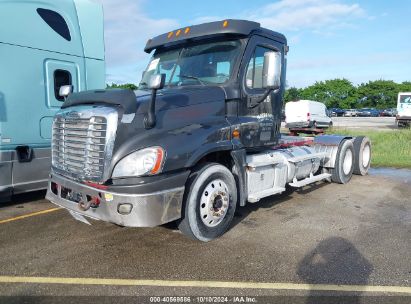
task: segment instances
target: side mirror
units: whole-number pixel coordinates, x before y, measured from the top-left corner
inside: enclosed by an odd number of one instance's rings
[[[282,53],[278,52],[271,51],[264,54],[263,71],[263,88],[267,89],[276,90],[280,88],[281,84],[281,54]]]
[[[59,96],[66,98],[67,98],[67,96],[73,92],[73,86],[71,85],[64,85],[59,88]]]
[[[252,96],[248,98],[248,108],[254,108],[266,99],[272,91],[278,90],[281,86],[281,52],[269,51],[264,54],[263,69],[263,73],[262,86],[265,90],[264,95]]]
[[[150,78],[148,86],[151,89],[157,90],[163,88],[165,84],[166,75],[164,74],[155,74],[157,75],[152,75]]]
[[[165,84],[166,75],[164,74],[151,75],[148,86],[152,90],[151,99],[149,103],[149,108],[147,114],[144,119],[145,128],[148,129],[152,128],[156,125],[155,104],[156,99],[157,91],[158,90],[163,88]]]

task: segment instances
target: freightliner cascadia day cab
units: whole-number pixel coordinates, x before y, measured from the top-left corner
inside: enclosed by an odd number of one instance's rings
[[[105,88],[105,74],[102,6],[87,0],[34,0],[24,1],[20,0],[6,1],[1,0],[0,6],[0,200],[7,201],[12,194],[47,188],[48,177],[51,165],[51,130],[53,117],[63,104],[64,99],[59,93],[60,86],[72,85],[75,92],[85,90]]]
[[[288,49],[286,38],[281,34],[261,27],[259,23],[240,20],[225,20],[177,29],[149,40],[144,48],[147,53],[153,53],[137,91],[125,90],[103,90],[70,94],[53,122],[53,161],[47,197],[52,202],[69,210],[76,219],[89,223],[86,217],[130,227],[149,227],[175,221],[182,232],[193,239],[209,241],[223,234],[229,227],[237,207],[256,202],[265,197],[286,191],[287,187],[300,187],[322,180],[330,180],[343,184],[349,181],[353,173],[366,174],[370,164],[371,144],[366,137],[318,136],[311,142],[298,137],[280,137],[282,99],[286,77],[286,56]]]
[[[411,124],[411,92],[403,92],[398,94],[397,111],[396,119],[396,123],[398,127],[403,127],[410,126]]]

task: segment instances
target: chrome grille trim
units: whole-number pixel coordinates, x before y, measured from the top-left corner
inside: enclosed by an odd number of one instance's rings
[[[101,183],[109,179],[109,169],[113,151],[115,135],[117,130],[118,116],[118,112],[113,108],[98,106],[100,107],[86,106],[77,106],[59,111],[54,118],[52,130],[52,166],[55,171],[69,178],[81,181],[88,181]]]

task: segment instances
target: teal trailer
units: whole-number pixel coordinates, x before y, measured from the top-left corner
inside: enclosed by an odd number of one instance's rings
[[[35,190],[46,189],[51,163],[51,148],[52,119],[63,103],[65,99],[59,95],[59,88],[64,85],[72,85],[74,92],[104,88],[105,80],[103,10],[101,5],[87,0],[0,0],[0,201],[9,200],[11,195]]]

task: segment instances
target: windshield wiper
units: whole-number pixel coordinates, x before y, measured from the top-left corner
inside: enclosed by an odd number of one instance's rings
[[[181,74],[177,77],[184,78],[193,79],[198,81],[201,85],[205,86],[206,85],[204,81],[202,81],[199,77],[188,75],[181,75]]]

